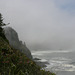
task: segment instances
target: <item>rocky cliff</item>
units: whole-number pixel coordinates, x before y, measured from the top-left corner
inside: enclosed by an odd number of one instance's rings
[[[7,41],[6,42],[6,38],[5,40],[1,35],[0,37],[0,75],[55,75],[55,74],[48,71],[42,70],[42,68],[35,64],[35,62],[28,58],[25,54],[20,51],[13,48],[11,48],[11,47]]]
[[[23,45],[22,41],[19,40],[17,32],[12,28],[10,27],[5,27],[4,29],[6,38],[9,40],[9,43],[13,48],[18,49],[22,52],[26,54],[28,58],[29,57],[31,60],[32,58],[32,57],[31,53],[27,47],[26,48],[25,42]]]

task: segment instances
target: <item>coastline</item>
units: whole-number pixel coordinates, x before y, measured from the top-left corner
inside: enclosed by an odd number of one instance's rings
[[[44,59],[37,58],[33,58],[33,61],[38,65],[43,68],[46,68],[48,64],[49,65],[50,65],[48,61]]]

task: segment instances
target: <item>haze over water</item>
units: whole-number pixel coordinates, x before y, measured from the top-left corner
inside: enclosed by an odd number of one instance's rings
[[[32,54],[34,58],[37,57],[37,58],[41,58],[43,63],[45,61],[49,62],[49,65],[47,65],[46,70],[52,71],[56,73],[58,75],[75,75],[75,51],[71,51],[61,50],[63,51],[57,50],[58,51],[54,50],[56,51],[45,50],[43,51],[32,51]]]

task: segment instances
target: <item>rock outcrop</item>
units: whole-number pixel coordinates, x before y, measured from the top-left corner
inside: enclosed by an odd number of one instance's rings
[[[12,45],[10,46],[16,49],[18,49],[22,52],[26,54],[28,58],[32,59],[32,57],[31,53],[27,47],[26,48],[25,42],[23,45],[22,41],[19,40],[17,32],[12,28],[10,27],[5,27],[4,29],[6,38],[9,40],[9,44]]]

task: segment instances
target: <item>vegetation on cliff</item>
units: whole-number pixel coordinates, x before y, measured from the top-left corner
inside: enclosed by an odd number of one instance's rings
[[[55,75],[55,74],[48,72],[47,72],[43,70],[41,70],[41,69],[38,65],[34,64],[36,63],[34,62],[27,57],[26,56],[26,55],[22,53],[18,50],[16,50],[10,47],[10,46],[1,36],[0,38],[0,75]]]
[[[4,35],[2,31],[0,34],[3,34],[1,35],[0,36],[0,75],[55,75],[55,74],[48,71],[42,70],[40,66],[39,68],[39,66],[34,63],[36,62],[34,62],[30,59],[24,54],[20,52],[20,51],[15,49],[10,46],[6,39],[7,38],[3,38]]]
[[[4,32],[2,26],[6,26],[5,22],[4,24],[3,22],[3,18],[1,12],[0,15],[0,36],[6,40],[7,40],[4,34]]]

